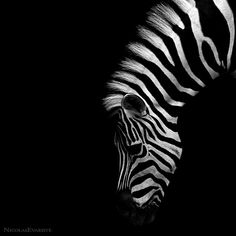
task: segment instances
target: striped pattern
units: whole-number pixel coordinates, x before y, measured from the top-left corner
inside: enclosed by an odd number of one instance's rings
[[[138,42],[133,42],[127,45],[129,56],[120,63],[120,69],[113,74],[113,79],[108,82],[108,94],[104,101],[105,108],[109,111],[116,110],[117,128],[114,141],[119,153],[119,169],[118,192],[129,188],[136,206],[143,208],[149,204],[159,206],[166,189],[175,170],[182,153],[181,143],[178,131],[177,122],[181,109],[188,100],[222,74],[231,73],[234,77],[236,65],[232,65],[232,58],[235,53],[235,21],[232,9],[226,0],[197,1],[188,0],[171,0],[159,4],[152,8],[148,14],[146,26],[139,26],[137,31],[139,38]],[[208,25],[215,25],[216,21],[219,26],[211,31]],[[135,105],[129,104],[128,99],[133,101]],[[205,9],[211,9],[208,14]]]

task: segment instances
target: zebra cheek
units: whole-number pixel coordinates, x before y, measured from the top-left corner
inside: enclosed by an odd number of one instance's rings
[[[135,158],[134,157],[139,155],[140,154],[142,150],[142,145],[143,147],[142,143],[136,143],[127,147],[127,150],[131,158]]]

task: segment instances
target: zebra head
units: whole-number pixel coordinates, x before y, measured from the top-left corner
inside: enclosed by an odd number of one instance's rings
[[[131,94],[125,94],[121,100],[121,105],[117,111],[117,127],[114,140],[116,146],[119,154],[119,176],[117,189],[118,193],[119,210],[124,215],[131,219],[133,223],[139,223],[150,222],[154,220],[156,211],[164,195],[164,192],[169,183],[170,179],[176,168],[176,162],[180,156],[182,151],[177,133],[169,130],[168,135],[168,128],[161,124],[151,111],[147,104],[139,95]]]
[[[160,205],[182,153],[181,143],[178,132],[177,121],[181,107],[213,80],[222,75],[228,70],[235,71],[235,61],[231,64],[231,59],[235,46],[235,22],[232,10],[227,0],[200,1],[178,0],[171,0],[158,4],[152,8],[148,15],[146,25],[138,27],[138,41],[130,43],[127,48],[129,52],[128,56],[120,63],[120,68],[112,75],[113,79],[108,82],[108,94],[104,100],[104,105],[108,111],[115,109],[118,120],[116,125],[115,142],[119,156],[119,174],[117,190],[123,203],[122,213],[128,217],[134,218],[141,223],[154,220],[153,214]],[[219,21],[218,31],[209,28]]]

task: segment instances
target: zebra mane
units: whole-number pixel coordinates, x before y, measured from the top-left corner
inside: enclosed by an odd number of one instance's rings
[[[132,93],[138,95],[136,91],[129,86],[126,82],[132,83],[138,85],[145,91],[145,86],[139,78],[130,73],[130,71],[139,73],[140,74],[144,73],[148,73],[153,83],[157,85],[158,82],[153,74],[149,71],[141,64],[133,60],[129,59],[124,59],[120,64],[122,70],[115,72],[112,76],[113,80],[109,81],[107,84],[109,94],[102,100],[106,110],[110,110],[117,107],[121,107],[121,101],[125,93]],[[175,25],[184,30],[184,25],[180,18],[173,9],[166,3],[160,3],[153,7],[147,14],[147,24],[148,24],[160,32],[165,35],[171,36],[173,33],[172,26]],[[161,38],[143,26],[138,26],[138,36],[150,42],[154,46],[162,50],[169,62],[174,66],[174,63],[167,48]],[[129,50],[136,55],[150,61],[154,61],[155,55],[151,51],[144,47],[139,43],[131,43],[127,46]],[[192,0],[170,0],[173,2],[181,9],[187,12],[195,7],[195,2]],[[150,98],[154,104],[156,103],[155,99],[150,94]]]

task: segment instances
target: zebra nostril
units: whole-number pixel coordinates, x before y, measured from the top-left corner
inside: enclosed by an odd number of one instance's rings
[[[128,216],[131,210],[132,211],[135,207],[135,206],[133,202],[131,193],[128,191],[122,191],[117,194],[117,209],[120,214],[128,217]]]
[[[131,194],[130,191],[121,191],[123,192],[119,192],[117,196],[117,209],[119,214],[127,219],[134,225],[140,226],[144,224],[152,223],[155,218],[154,210],[153,212],[152,209],[139,209],[134,202]]]

